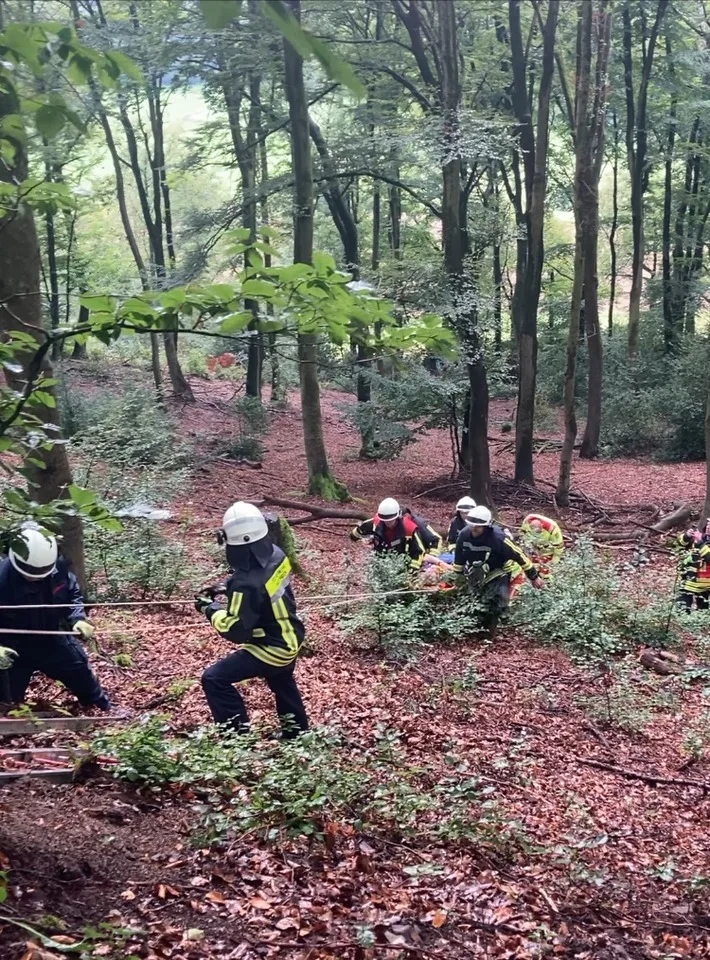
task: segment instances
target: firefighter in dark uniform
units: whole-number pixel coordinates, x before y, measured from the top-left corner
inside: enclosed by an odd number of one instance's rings
[[[426,551],[417,523],[411,516],[402,514],[399,503],[394,498],[385,498],[380,504],[374,517],[359,524],[352,530],[350,535],[352,540],[364,540],[371,537],[374,551],[379,554],[393,552],[407,556],[409,560],[410,568],[417,570],[421,568]]]
[[[92,670],[79,639],[88,640],[94,636],[94,627],[87,621],[83,598],[76,578],[69,570],[65,559],[59,555],[56,540],[36,528],[24,528],[0,565],[0,607],[37,605],[37,609],[0,610],[0,626],[3,630],[65,632],[61,635],[11,633],[0,635],[0,643],[17,652],[6,678],[10,686],[1,696],[17,703],[23,701],[33,674],[38,672],[63,683],[85,708],[95,707],[102,711],[111,711],[111,703]]]
[[[403,517],[409,517],[415,522],[423,545],[427,553],[437,555],[440,553],[444,545],[442,536],[426,519],[412,511],[410,507],[405,507],[401,509]]]
[[[226,559],[233,573],[226,586],[226,607],[207,596],[196,598],[196,610],[205,614],[217,632],[226,639],[239,645],[239,649],[206,669],[202,676],[202,686],[215,722],[232,724],[240,733],[248,731],[248,716],[244,702],[233,684],[252,678],[263,678],[275,696],[284,739],[290,739],[309,728],[306,713],[294,675],[295,662],[304,639],[305,627],[298,617],[291,581],[291,564],[283,551],[269,540],[266,520],[256,506],[238,501],[226,512],[218,538],[226,547]]]
[[[460,498],[456,505],[456,513],[451,521],[447,535],[447,543],[449,551],[454,551],[459,534],[466,528],[466,521],[469,511],[476,507],[476,501],[468,495]]]
[[[531,560],[503,529],[494,524],[490,510],[483,506],[477,506],[468,513],[466,529],[460,533],[456,543],[453,569],[457,574],[466,576],[476,591],[484,608],[484,624],[492,638],[501,615],[507,610],[510,600],[510,572],[518,565],[528,577],[533,587],[542,588],[544,583]]]

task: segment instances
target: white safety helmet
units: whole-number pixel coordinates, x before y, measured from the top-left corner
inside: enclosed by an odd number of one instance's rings
[[[262,540],[268,535],[268,529],[266,519],[258,508],[252,504],[240,501],[233,504],[224,515],[220,542],[225,543],[229,546],[242,546]]]
[[[492,525],[492,513],[488,508],[482,505],[477,505],[476,507],[469,511],[466,521],[469,526],[488,526]]]
[[[39,530],[31,528],[24,528],[18,538],[24,541],[25,549],[9,548],[9,560],[13,567],[26,578],[32,580],[42,580],[55,572],[58,555],[58,546],[55,538],[44,534]]]
[[[456,512],[467,515],[469,511],[476,507],[476,503],[474,499],[469,496],[464,496],[456,503]]]
[[[401,513],[401,509],[398,501],[391,497],[383,499],[380,504],[377,511],[379,519],[385,521],[390,520],[394,520],[400,517]]]

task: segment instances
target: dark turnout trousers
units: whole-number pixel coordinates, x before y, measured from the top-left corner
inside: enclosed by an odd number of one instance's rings
[[[202,686],[215,722],[232,724],[236,729],[243,730],[248,728],[248,714],[242,697],[234,685],[248,679],[263,678],[276,697],[276,708],[282,725],[284,738],[291,738],[308,729],[308,722],[304,705],[294,677],[295,661],[287,666],[273,666],[262,661],[245,650],[239,650],[209,666],[202,675]]]
[[[78,640],[69,634],[63,637],[44,638],[38,637],[31,638],[32,642],[16,643],[17,656],[7,674],[9,685],[9,694],[12,701],[18,703],[23,701],[33,674],[39,672],[54,680],[59,681],[74,695],[83,707],[95,706],[104,710],[110,709],[110,701],[89,665],[88,656]]]

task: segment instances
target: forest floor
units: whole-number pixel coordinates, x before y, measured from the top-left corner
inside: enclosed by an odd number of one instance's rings
[[[400,731],[400,747],[410,767],[454,763],[488,785],[502,831],[512,826],[515,841],[474,843],[362,835],[331,823],[328,843],[302,839],[268,842],[255,831],[213,850],[194,847],[195,795],[178,791],[152,793],[103,777],[67,787],[20,780],[0,793],[0,869],[8,871],[8,896],[0,915],[44,926],[57,946],[26,947],[37,938],[7,922],[0,935],[0,958],[42,960],[71,952],[90,924],[108,923],[85,956],[234,960],[344,960],[555,956],[614,960],[710,956],[710,799],[707,789],[653,781],[655,776],[710,781],[710,763],[702,760],[683,773],[683,741],[689,726],[704,711],[702,684],[679,685],[674,710],[658,710],[643,731],[631,734],[590,721],[580,702],[585,694],[599,696],[599,680],[557,648],[538,646],[506,627],[488,647],[476,642],[426,650],[413,666],[385,662],[380,652],[356,648],[342,636],[336,621],[311,608],[307,620],[314,654],[301,660],[297,674],[312,724],[335,725],[360,743],[369,744],[382,726]],[[93,617],[107,631],[94,665],[115,701],[140,713],[173,683],[195,678],[226,649],[192,611],[144,609]],[[411,503],[441,529],[463,488],[450,482],[451,443],[445,432],[430,431],[394,462],[360,463],[357,438],[340,414],[345,395],[324,394],[325,430],[334,472],[368,511],[386,494]],[[261,470],[220,460],[204,465],[174,507],[196,556],[214,557],[206,550],[228,504],[266,494],[295,498],[307,480],[297,395],[291,395],[287,409],[273,413]],[[665,510],[684,499],[701,500],[704,466],[601,460],[574,463],[573,486],[593,502],[634,505],[652,501]],[[298,582],[297,597],[321,594],[328,583],[352,583],[366,561],[367,548],[349,541],[345,521],[321,521],[297,527],[306,578]],[[503,519],[514,524],[532,507],[551,510],[548,495],[513,490],[512,453],[496,425],[511,419],[513,401],[495,401],[492,412],[492,466]],[[194,380],[198,404],[177,411],[181,429],[199,448],[235,429],[227,408],[234,384]],[[175,706],[160,707],[181,730],[209,721],[199,684],[187,688]],[[246,693],[252,718],[271,720],[274,709],[267,688],[253,682]],[[673,586],[672,560],[655,553],[642,582]],[[536,457],[537,477],[554,482],[559,454],[552,449]],[[130,668],[115,666],[116,627],[132,638]],[[589,766],[592,759],[646,775],[646,781]],[[68,703],[61,693],[40,680],[30,692]],[[125,947],[110,925],[142,929]],[[591,509],[562,516],[563,524],[589,522]],[[474,664],[477,678],[471,689],[455,682]],[[373,930],[374,947],[361,934]]]

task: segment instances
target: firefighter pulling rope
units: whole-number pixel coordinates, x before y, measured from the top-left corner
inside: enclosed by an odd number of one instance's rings
[[[266,520],[256,505],[238,501],[226,511],[217,541],[224,546],[231,575],[227,583],[203,589],[194,600],[180,599],[101,602],[91,605],[96,609],[184,606],[193,604],[220,636],[238,646],[237,650],[206,669],[201,682],[215,722],[231,724],[238,732],[249,729],[246,707],[234,684],[250,678],[263,678],[274,694],[284,737],[291,737],[308,728],[308,720],[294,674],[296,660],[305,636],[305,627],[297,613],[289,558],[269,540]],[[95,635],[78,583],[59,554],[56,539],[28,526],[0,566],[0,638],[12,662],[2,673],[4,701],[21,702],[35,671],[62,682],[84,707],[95,707],[106,714],[116,712],[91,668],[80,639],[88,642]],[[492,593],[494,623],[508,603],[510,578],[506,566],[516,561],[536,587],[543,585],[532,562],[494,522],[487,508],[474,506],[466,515],[465,526],[457,536],[452,578],[465,573],[470,584],[478,566],[486,568],[482,594]],[[381,503],[375,516],[352,531],[355,539],[371,536],[376,552],[395,551],[406,555],[412,569],[420,569],[427,551],[436,558],[444,541],[425,521],[389,498]],[[364,600],[436,593],[442,584],[430,587],[402,589],[346,596],[316,595],[304,598],[303,603],[328,609]],[[458,523],[469,502],[457,503]]]

